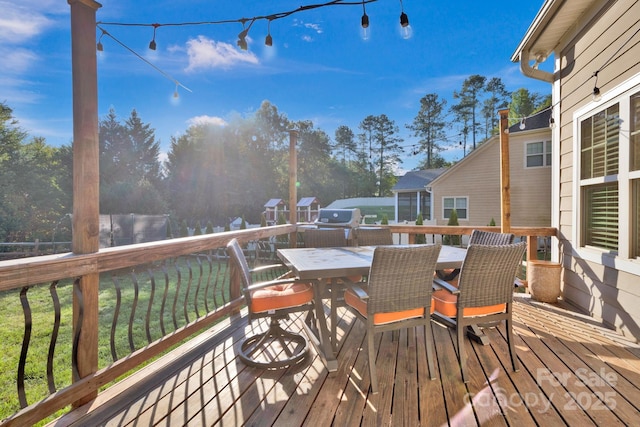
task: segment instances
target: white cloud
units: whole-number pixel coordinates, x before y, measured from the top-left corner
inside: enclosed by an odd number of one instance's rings
[[[21,43],[40,34],[53,24],[53,21],[40,11],[45,9],[41,5],[15,4],[15,2],[4,1],[0,0],[0,43],[7,44],[14,44]]]
[[[186,71],[194,71],[198,69],[205,69],[220,68],[227,69],[241,63],[254,64],[258,64],[259,61],[255,54],[249,51],[240,51],[230,44],[222,42],[217,42],[201,35],[196,39],[189,40],[186,44],[186,48],[189,61]]]
[[[304,26],[305,28],[313,30],[319,34],[322,34],[323,32],[323,31],[319,24],[307,23],[305,23]]]
[[[203,126],[222,127],[226,126],[227,122],[223,119],[219,117],[210,116],[205,115],[197,116],[191,118],[186,121],[189,126]]]
[[[35,53],[29,50],[20,48],[7,49],[0,47],[0,55],[3,59],[0,63],[0,70],[4,73],[17,75],[29,68],[29,66],[39,59]]]

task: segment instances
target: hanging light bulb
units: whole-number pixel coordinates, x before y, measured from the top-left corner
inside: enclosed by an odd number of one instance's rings
[[[362,36],[364,40],[368,40],[369,38],[369,18],[366,12],[365,4],[364,0],[362,2],[363,10],[363,14],[361,19],[362,35]]]
[[[525,124],[526,118],[522,118],[521,122],[519,126],[520,131],[521,130],[524,130],[526,127],[526,122]]]
[[[105,30],[102,30],[102,32],[99,38],[97,43],[96,48],[97,51],[102,52],[103,50],[103,46],[101,42],[101,40],[105,33]]]
[[[270,24],[272,19],[270,18],[269,17],[268,26],[268,33],[266,37],[265,38],[265,45],[270,47],[273,45],[273,41],[272,37],[270,33]]]
[[[178,84],[176,82],[176,86],[173,94],[173,98],[175,99],[179,98],[178,88]]]
[[[156,23],[154,24],[153,25],[154,29],[153,32],[153,37],[149,44],[149,49],[155,51],[157,46],[156,43],[155,39],[156,35],[156,29],[161,25]]]
[[[240,48],[242,50],[248,50],[248,44],[246,40],[246,38],[251,27],[252,26],[255,19],[250,22],[250,23],[248,27],[244,29],[239,33],[238,38],[237,44]],[[246,20],[246,19],[243,18],[241,21],[244,27]]]
[[[552,115],[549,119],[549,128],[551,129],[555,129],[556,125],[555,127],[555,120]]]
[[[592,98],[594,102],[598,102],[601,100],[601,96],[600,89],[597,84],[598,80],[598,75],[599,71],[595,71],[597,72],[594,72],[593,77],[595,77],[595,81],[593,90],[592,94]]]
[[[592,99],[594,102],[598,102],[601,101],[601,96],[600,89],[596,86],[594,86],[592,95]]]
[[[401,30],[401,34],[404,39],[409,39],[412,35],[412,31],[411,27],[409,23],[408,15],[404,12],[402,0],[400,0],[401,8],[400,22]]]

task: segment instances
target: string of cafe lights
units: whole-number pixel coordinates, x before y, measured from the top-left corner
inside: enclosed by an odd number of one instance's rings
[[[273,46],[273,38],[270,31],[272,22],[288,17],[294,14],[325,7],[340,6],[362,6],[363,12],[361,23],[364,33],[364,37],[367,38],[369,23],[369,18],[366,12],[366,4],[377,2],[379,0],[361,0],[357,1],[341,0],[332,0],[324,3],[319,3],[304,5],[292,10],[265,15],[260,15],[249,18],[244,17],[236,19],[209,21],[179,22],[175,23],[141,23],[107,22],[99,21],[96,25],[97,29],[101,31],[96,47],[97,51],[103,51],[102,37],[106,36],[110,38],[150,66],[177,86],[173,97],[178,97],[178,86],[192,92],[176,79],[153,64],[113,35],[104,28],[108,26],[133,27],[147,27],[153,30],[152,38],[149,44],[149,50],[157,50],[156,36],[159,28],[166,27],[199,26],[208,25],[241,24],[243,29],[238,35],[237,46],[242,50],[248,50],[247,36],[254,24],[259,21],[267,21],[267,34],[265,38],[265,46]],[[403,32],[403,38],[409,38],[411,31],[408,16],[404,10],[403,0],[399,0],[401,11],[399,19],[400,27]]]

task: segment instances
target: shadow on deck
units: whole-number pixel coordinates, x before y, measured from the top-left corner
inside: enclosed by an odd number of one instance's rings
[[[379,334],[377,365],[381,393],[370,395],[366,350],[362,351],[365,328],[347,310],[340,310],[338,372],[328,373],[313,351],[307,363],[293,370],[273,372],[247,367],[236,358],[234,349],[249,328],[244,315],[226,320],[123,381],[100,394],[96,400],[51,423],[56,426],[78,425],[145,426],[279,425],[283,426],[410,425],[563,425],[635,425],[640,417],[640,352],[639,347],[594,321],[563,306],[533,302],[527,295],[517,295],[514,307],[516,348],[521,364],[520,372],[512,372],[503,326],[486,330],[491,342],[485,346],[466,340],[471,383],[462,384],[456,356],[454,331],[432,322],[437,358],[437,379],[428,380],[422,329],[404,331],[394,340],[391,333]]]

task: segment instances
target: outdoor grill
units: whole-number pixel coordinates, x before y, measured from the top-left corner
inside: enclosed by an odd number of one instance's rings
[[[347,239],[352,239],[351,230],[360,226],[361,214],[359,208],[347,209],[326,209],[319,209],[318,216],[314,223],[319,228],[344,228]]]

